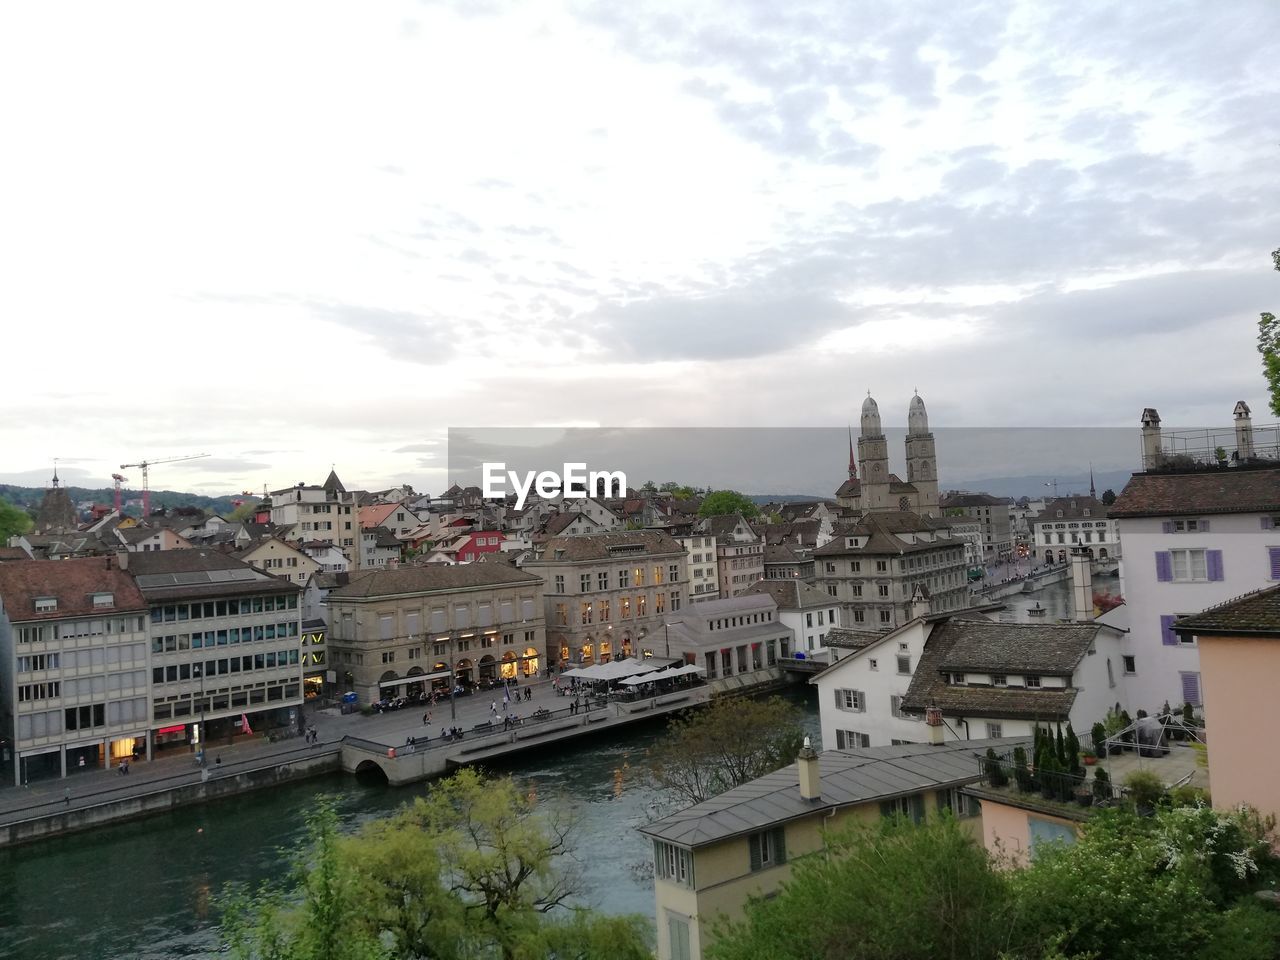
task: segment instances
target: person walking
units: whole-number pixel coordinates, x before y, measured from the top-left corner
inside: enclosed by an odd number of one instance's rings
[[[69,806],[71,793],[70,788],[66,787],[64,790],[64,805]]]

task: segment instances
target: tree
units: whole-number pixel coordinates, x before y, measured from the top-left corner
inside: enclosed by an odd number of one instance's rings
[[[738,785],[765,775],[795,760],[803,744],[804,737],[798,708],[777,697],[761,700],[739,697],[718,697],[707,707],[683,713],[672,720],[666,737],[648,752],[649,773],[654,782],[676,794],[683,802],[694,804]]]
[[[648,479],[641,487],[641,492],[651,494],[657,492],[658,488],[654,481]]]
[[[780,893],[772,899],[750,901],[743,922],[721,925],[705,956],[714,960],[827,960],[935,960],[993,960],[1006,947],[1013,925],[1008,880],[990,867],[986,852],[954,818],[945,815],[918,827],[905,818],[880,818],[826,836],[825,855],[798,859]]]
[[[33,522],[27,512],[16,506],[5,501],[0,501],[0,546],[7,544],[9,537],[26,534],[33,527]]]
[[[1117,499],[1117,495],[1113,489],[1109,488],[1104,490],[1101,496],[1101,501],[1104,505],[1109,506],[1113,505]]]
[[[703,500],[698,512],[699,517],[706,517],[739,514],[748,519],[755,518],[759,513],[758,507],[751,499],[736,491],[730,490],[720,490],[708,494]]]
[[[1268,385],[1270,411],[1273,415],[1280,416],[1280,324],[1272,313],[1265,312],[1260,315],[1257,349],[1262,356],[1264,378]],[[1272,252],[1274,269],[1280,272],[1280,248]]]
[[[258,501],[254,500],[243,502],[227,515],[226,519],[232,522],[247,522],[251,520],[258,507]]]

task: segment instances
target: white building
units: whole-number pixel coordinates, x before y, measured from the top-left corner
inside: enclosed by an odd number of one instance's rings
[[[718,599],[720,595],[716,536],[702,533],[697,535],[679,536],[675,538],[684,548],[688,557],[689,582],[690,600],[695,601]]]
[[[782,624],[792,630],[795,636],[796,651],[808,658],[825,656],[827,652],[824,642],[828,632],[840,626],[839,617],[840,605],[827,593],[799,579],[759,581],[748,590],[747,596],[762,594],[772,597],[777,606],[778,617]]]
[[[1241,466],[1194,471],[1154,470],[1132,476],[1110,511],[1123,546],[1121,566],[1122,588],[1130,622],[1128,683],[1134,705],[1153,713],[1167,701],[1175,708],[1185,702],[1201,704],[1199,656],[1194,636],[1175,634],[1170,627],[1176,619],[1280,581],[1280,468]]]
[[[1120,546],[1115,520],[1110,517],[1108,507],[1095,497],[1070,495],[1049,501],[1044,508],[1032,521],[1032,558],[1037,561],[1064,562],[1075,545],[1084,548],[1092,559],[1103,560],[1119,558]]]
[[[1072,723],[1077,734],[1085,739],[1093,723],[1102,721],[1111,705],[1127,703],[1123,665],[1123,632],[1096,622],[1045,624],[996,623],[976,615],[936,615],[914,620],[858,648],[842,651],[841,659],[809,681],[818,687],[823,744],[839,749],[930,741],[924,720],[927,707],[938,707],[942,713],[944,741],[1031,735],[1034,726]]]
[[[282,528],[289,539],[308,541],[320,540],[335,544],[352,560],[357,559],[359,524],[354,494],[348,493],[335,472],[331,471],[324,484],[319,486],[301,484],[288,488],[271,492],[271,522]]]

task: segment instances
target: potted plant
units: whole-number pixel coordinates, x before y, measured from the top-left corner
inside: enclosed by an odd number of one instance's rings
[[[1110,801],[1112,797],[1110,776],[1105,769],[1099,769],[1094,772],[1093,783],[1093,794],[1096,801],[1101,804]]]
[[[1100,757],[1105,756],[1106,752],[1105,740],[1107,735],[1104,724],[1100,722],[1096,722],[1092,725],[1091,732],[1091,737],[1095,754]]]
[[[1093,789],[1088,785],[1082,782],[1074,790],[1074,798],[1076,803],[1082,807],[1089,807],[1093,804],[1094,798]]]
[[[1094,750],[1086,747],[1082,749],[1080,755],[1082,762],[1085,767],[1090,767],[1095,765],[1097,761],[1097,757]]]
[[[1008,785],[1009,779],[1000,762],[993,748],[989,747],[986,752],[986,759],[984,764],[986,777],[989,785],[994,788],[1002,788]]]

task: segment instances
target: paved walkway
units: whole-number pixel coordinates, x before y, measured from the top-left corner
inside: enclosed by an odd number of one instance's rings
[[[441,727],[460,726],[469,734],[474,726],[494,717],[491,707],[495,702],[499,719],[507,709],[525,718],[541,707],[562,711],[573,701],[554,692],[551,680],[538,680],[512,689],[512,702],[504,705],[502,688],[457,698],[452,708],[447,700],[434,706],[414,706],[368,717],[355,713],[343,715],[338,707],[321,708],[304,707],[305,722],[318,731],[318,743],[310,746],[301,735],[271,742],[258,736],[227,745],[210,744],[206,757],[211,777],[244,771],[299,754],[331,748],[348,735],[392,746],[402,746],[410,736],[440,742]],[[198,782],[203,775],[192,752],[171,750],[152,760],[132,763],[128,776],[113,770],[73,771],[64,779],[41,780],[26,786],[0,788],[0,824],[56,812],[61,809],[78,807]],[[530,702],[514,698],[517,688],[522,696],[525,688],[533,690]],[[423,726],[424,713],[431,715],[431,724]]]

